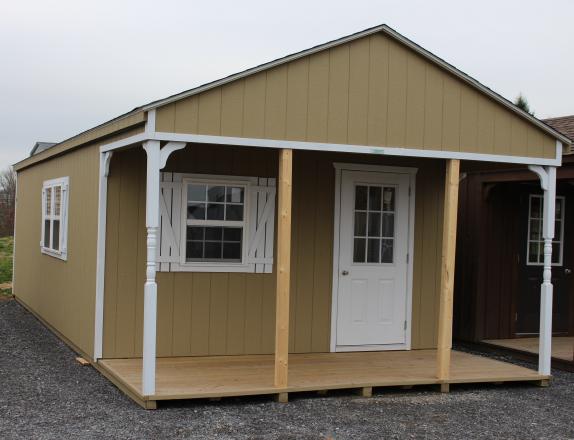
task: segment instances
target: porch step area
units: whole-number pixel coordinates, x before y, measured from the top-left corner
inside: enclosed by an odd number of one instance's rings
[[[146,401],[204,398],[269,394],[336,389],[441,384],[435,377],[436,350],[414,350],[405,351],[296,354],[289,355],[289,383],[287,388],[280,389],[273,387],[274,367],[274,356],[270,355],[189,357],[158,358],[156,370],[156,394],[145,398],[141,395],[141,359],[106,359],[98,362],[99,366],[105,370],[109,378],[128,394]],[[543,381],[550,378],[527,368],[459,351],[452,351],[451,376],[447,383],[471,383],[519,381]]]

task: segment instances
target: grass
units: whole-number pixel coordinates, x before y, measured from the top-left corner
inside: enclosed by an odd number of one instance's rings
[[[12,267],[13,259],[12,261],[13,247],[13,237],[4,237],[0,239],[0,296],[7,296],[12,295]]]

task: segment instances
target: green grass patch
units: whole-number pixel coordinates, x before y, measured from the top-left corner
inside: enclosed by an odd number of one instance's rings
[[[0,295],[12,295],[12,267],[13,261],[12,257],[13,253],[13,237],[4,237],[0,239]]]

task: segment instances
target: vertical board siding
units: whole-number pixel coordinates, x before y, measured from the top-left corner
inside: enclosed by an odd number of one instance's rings
[[[328,49],[252,75],[159,108],[157,112],[157,130],[215,135],[410,148],[552,158],[556,155],[555,140],[501,105],[396,41],[381,34],[376,34]]]
[[[440,161],[361,156],[296,151],[294,155],[291,281],[290,352],[328,352],[330,343],[335,174],[332,162],[357,162],[418,167],[416,194],[412,348],[431,348],[436,345],[438,288],[440,261],[444,166]],[[158,273],[158,309],[157,356],[189,356],[255,354],[273,353],[274,346],[275,312],[275,274],[229,273]],[[117,153],[112,160],[108,201],[108,236],[107,240],[104,329],[104,356],[108,358],[135,357],[141,355],[143,282],[145,277],[145,155],[141,148]],[[168,171],[178,172],[247,175],[263,177],[277,177],[277,151],[231,147],[195,145],[173,154],[168,163]]]

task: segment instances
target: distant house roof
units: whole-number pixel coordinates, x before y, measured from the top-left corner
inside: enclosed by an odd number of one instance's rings
[[[55,145],[56,145],[56,143],[48,142],[36,142],[30,153],[30,156],[32,156],[48,149]]]
[[[569,116],[565,116],[546,119],[543,120],[545,123],[574,141],[574,114]]]

